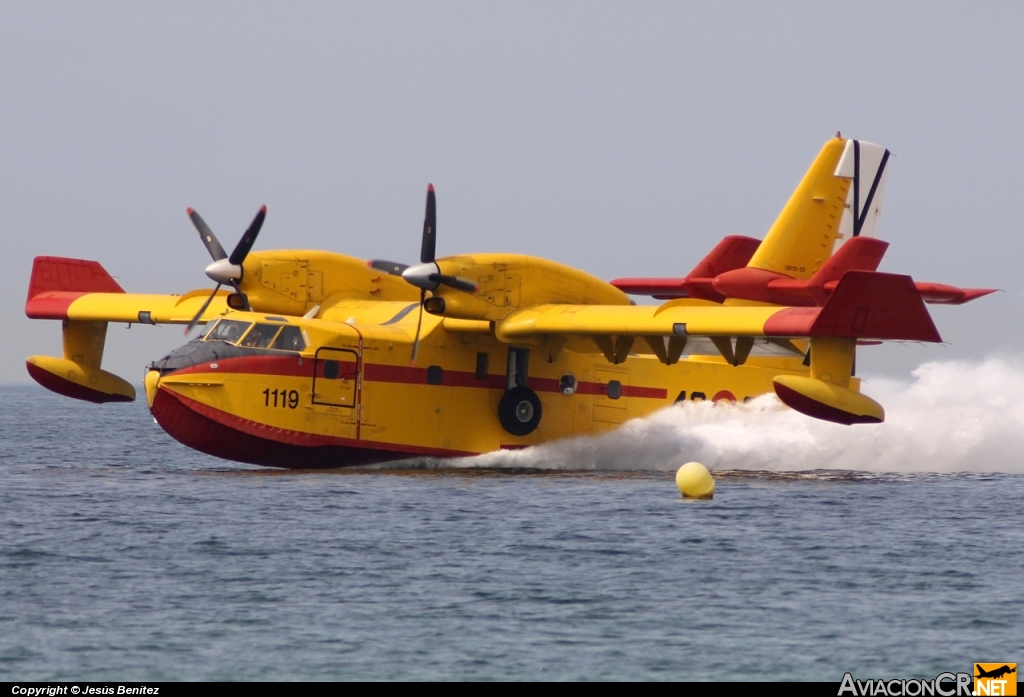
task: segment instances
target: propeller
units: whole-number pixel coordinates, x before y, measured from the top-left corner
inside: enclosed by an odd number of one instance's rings
[[[223,285],[230,285],[240,292],[240,284],[243,274],[243,263],[254,244],[265,219],[267,208],[263,205],[229,257],[211,229],[197,212],[191,208],[186,209],[199,234],[201,239],[214,261],[206,267],[205,272],[210,279],[217,282],[216,287],[186,328],[185,332],[187,336],[197,324]]]
[[[409,265],[383,260],[369,260],[368,265],[372,268],[393,275],[401,276],[404,271],[409,267]]]
[[[435,260],[436,248],[436,204],[434,185],[428,184],[425,216],[421,243],[420,264],[412,266],[384,260],[372,260],[367,263],[371,268],[391,274],[400,276],[410,284],[420,289],[420,307],[411,360],[415,362],[418,351],[423,309],[427,291],[434,291],[440,284],[473,294],[478,291],[477,285],[469,280],[454,276],[442,274]]]

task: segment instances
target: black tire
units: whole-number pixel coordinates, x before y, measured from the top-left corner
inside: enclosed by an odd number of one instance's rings
[[[517,386],[505,392],[500,401],[498,409],[499,419],[504,429],[512,435],[523,436],[530,434],[537,428],[541,419],[541,403],[535,392],[525,387]]]

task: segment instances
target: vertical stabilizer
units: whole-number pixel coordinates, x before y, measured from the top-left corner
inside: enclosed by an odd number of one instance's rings
[[[883,147],[869,142],[850,139],[847,142],[834,176],[850,180],[851,184],[847,196],[846,206],[840,228],[841,238],[858,237],[877,237],[881,217],[886,175],[890,152]]]
[[[825,144],[767,234],[748,266],[785,275],[798,280],[809,280],[831,255],[838,235],[852,180],[836,174],[849,140],[838,137]]]

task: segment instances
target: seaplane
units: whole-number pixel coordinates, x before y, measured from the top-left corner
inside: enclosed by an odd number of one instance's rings
[[[205,271],[216,287],[174,295],[127,293],[98,262],[49,256],[34,259],[26,306],[28,318],[63,322],[63,356],[29,356],[27,371],[41,386],[65,396],[94,403],[127,402],[137,397],[132,383],[101,368],[108,323],[183,324],[187,334],[202,324],[194,339],[146,367],[143,383],[151,414],[166,432],[186,446],[226,460],[280,468],[334,468],[421,457],[449,458],[517,448],[613,429],[625,422],[684,401],[740,402],[769,393],[803,415],[848,426],[883,422],[884,408],[862,392],[854,372],[856,347],[888,341],[941,342],[925,304],[961,304],[994,291],[914,281],[911,277],[876,270],[889,244],[878,237],[889,151],[884,147],[838,135],[824,145],[763,240],[733,235],[724,238],[688,275],[678,278],[623,278],[608,282],[569,266],[521,254],[489,253],[436,257],[436,197],[429,186],[418,264],[358,259],[321,250],[252,251],[267,212],[264,206],[229,255],[197,211],[187,211],[213,261]],[[637,304],[630,296],[650,296],[661,304]]]

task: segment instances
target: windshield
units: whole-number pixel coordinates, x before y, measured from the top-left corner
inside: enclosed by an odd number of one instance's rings
[[[255,348],[302,352],[306,347],[306,341],[299,327],[292,325],[268,324],[222,319],[208,330],[202,341],[220,341],[246,348]]]
[[[240,347],[262,348],[266,348],[270,346],[282,325],[258,324],[253,327],[239,344]]]
[[[274,349],[292,351],[301,351],[305,349],[306,345],[305,341],[299,328],[295,326],[285,326],[270,348]]]
[[[219,321],[215,327],[205,336],[204,341],[220,341],[232,344],[236,343],[239,339],[252,324],[251,322],[246,322],[226,319]]]

